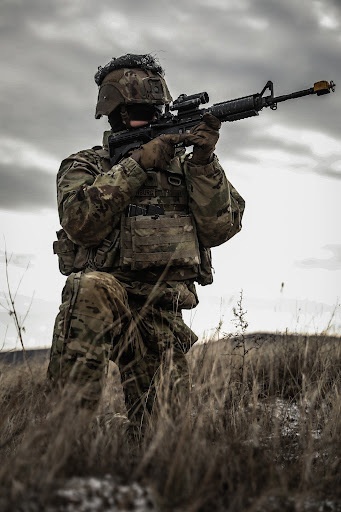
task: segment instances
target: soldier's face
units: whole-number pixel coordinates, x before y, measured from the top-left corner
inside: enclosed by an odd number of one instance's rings
[[[134,120],[130,120],[129,122],[129,126],[133,128],[135,128],[145,126],[149,124],[148,121]]]
[[[155,119],[155,110],[153,106],[149,105],[141,105],[138,104],[134,105],[127,105],[128,120],[124,123],[129,127],[133,128],[142,127],[148,125],[151,121]]]

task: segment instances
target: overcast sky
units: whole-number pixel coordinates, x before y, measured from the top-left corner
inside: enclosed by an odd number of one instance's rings
[[[151,53],[157,56],[165,69],[167,82],[174,98],[180,94],[207,91],[212,103],[260,92],[267,81],[272,79],[277,96],[310,87],[318,80],[332,80],[341,85],[341,0],[253,0],[112,1],[73,0],[0,0],[1,71],[0,98],[2,123],[0,127],[1,289],[5,291],[4,251],[13,256],[8,269],[14,290],[23,276],[17,295],[18,308],[24,313],[33,298],[26,324],[26,340],[29,345],[49,345],[53,321],[58,307],[64,278],[59,275],[56,258],[52,255],[51,246],[57,228],[55,177],[60,161],[69,154],[101,143],[102,133],[107,127],[106,119],[94,120],[97,87],[93,79],[98,66],[125,53]],[[341,275],[340,203],[341,151],[341,89],[336,88],[336,93],[318,98],[313,96],[280,104],[277,111],[265,110],[256,118],[224,124],[216,151],[228,177],[247,202],[242,232],[225,245],[213,250],[216,282],[208,288],[199,287],[200,305],[187,318],[199,333],[208,332],[224,317],[224,331],[231,330],[232,309],[242,289],[250,330],[275,330],[320,331],[330,326],[330,332],[341,332],[339,303]],[[8,347],[14,343],[10,317],[0,309],[1,338]]]

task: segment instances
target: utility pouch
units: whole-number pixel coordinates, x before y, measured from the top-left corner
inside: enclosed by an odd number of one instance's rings
[[[62,274],[67,276],[71,274],[74,270],[75,259],[77,250],[75,244],[68,238],[66,233],[63,228],[56,232],[58,240],[53,242],[53,250],[54,254],[57,254],[59,262],[59,269]]]
[[[212,260],[211,249],[200,246],[200,254],[201,262],[198,271],[198,275],[196,280],[199,284],[203,286],[208,285],[213,283]]]
[[[91,262],[90,266],[100,271],[108,270],[112,268],[115,260],[118,253],[120,241],[120,229],[114,229],[108,236],[108,237],[103,240],[100,245],[96,250],[95,254]]]
[[[176,266],[198,268],[200,261],[199,246],[195,226],[192,217],[188,215],[176,217],[170,217],[166,215],[154,216],[142,216],[128,217],[122,216],[121,233],[121,244],[120,265],[122,269],[140,270],[158,267],[171,267]]]
[[[53,248],[54,254],[58,254],[59,265],[59,269],[62,274],[66,276],[70,275],[73,272],[78,272],[84,269],[87,265],[88,258],[88,254],[89,250],[83,247],[77,245],[72,242],[68,237],[63,228],[56,232],[58,240],[53,242]]]

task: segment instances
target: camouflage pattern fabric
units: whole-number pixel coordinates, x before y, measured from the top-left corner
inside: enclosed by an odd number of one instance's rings
[[[95,116],[97,119],[104,115],[108,115],[116,108],[120,105],[127,104],[133,104],[162,105],[170,103],[172,99],[165,81],[163,77],[148,70],[136,69],[127,68],[129,69],[121,69],[113,71],[106,75],[100,87],[98,97]]]
[[[68,383],[76,384],[79,388],[79,400],[83,406],[95,409],[100,398],[110,358],[119,365],[129,419],[135,424],[141,425],[143,414],[151,412],[155,398],[155,387],[162,362],[170,351],[172,356],[171,373],[171,381],[180,393],[188,387],[188,370],[185,354],[197,339],[195,335],[184,323],[180,311],[163,309],[159,306],[139,300],[137,296],[129,299],[125,289],[114,276],[107,273],[90,271],[71,274],[68,278],[62,294],[62,303],[56,319],[48,371],[48,376],[54,384],[64,386]]]
[[[168,104],[172,99],[165,80],[164,79],[164,72],[158,61],[152,56],[148,54],[141,55],[131,54],[127,54],[118,58],[114,58],[104,66],[99,66],[94,78],[96,83],[99,87],[99,91],[95,117],[98,119],[103,115],[109,115],[116,107],[132,103],[162,105]]]
[[[60,222],[70,240],[86,251],[95,250],[114,229],[120,229],[122,216],[127,206],[144,202],[162,205],[167,209],[182,210],[185,206],[195,221],[198,243],[209,267],[190,278],[181,267],[160,268],[160,272],[125,270],[116,263],[103,273],[90,268],[70,275],[63,290],[62,303],[55,324],[48,375],[52,382],[64,386],[69,382],[77,384],[81,401],[94,409],[100,398],[109,359],[114,360],[119,366],[129,417],[133,423],[140,423],[145,412],[151,412],[155,397],[156,382],[165,363],[171,371],[170,389],[188,389],[188,371],[185,355],[197,338],[182,320],[181,309],[195,307],[198,302],[194,282],[211,270],[209,248],[224,243],[241,229],[244,201],[227,179],[216,156],[210,164],[202,166],[192,165],[189,156],[176,156],[171,164],[169,172],[179,176],[185,184],[186,195],[170,198],[156,187],[153,198],[139,197],[139,190],[145,186],[149,175],[131,158],[125,158],[117,165],[110,167],[105,135],[103,147],[85,150],[70,156],[62,162],[57,178],[58,206]]]
[[[147,180],[147,173],[131,158],[126,158],[106,172],[102,172],[108,165],[108,155],[100,157],[93,148],[71,156],[62,162],[57,178],[59,215],[61,224],[71,240],[83,247],[97,246],[120,221],[120,217],[126,206],[131,203],[139,203],[136,199],[137,192]],[[228,180],[216,156],[212,162],[204,166],[193,166],[188,158],[182,162],[177,157],[170,167],[180,169],[185,177],[189,200],[189,207],[196,220],[199,242],[205,247],[212,247],[222,244],[240,231],[242,217],[244,210],[244,201]],[[162,198],[156,197],[152,200],[157,204],[163,203]],[[108,138],[108,131],[104,137]]]

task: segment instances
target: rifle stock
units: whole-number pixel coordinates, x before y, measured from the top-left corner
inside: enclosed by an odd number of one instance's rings
[[[318,96],[327,94],[335,90],[335,82],[320,81],[315,83],[313,87],[277,97],[274,96],[273,81],[268,81],[261,92],[254,94],[214,104],[207,108],[200,108],[200,105],[208,103],[209,99],[207,92],[203,92],[191,95],[181,94],[173,103],[171,107],[167,106],[165,112],[158,120],[151,122],[148,126],[131,130],[120,132],[109,137],[109,146],[110,162],[112,166],[116,164],[133,150],[162,134],[179,134],[187,132],[197,125],[206,113],[210,113],[217,117],[221,122],[231,122],[259,115],[260,110],[268,107],[273,110],[277,110],[277,104],[292,99],[314,94]],[[171,113],[177,111],[176,115]],[[269,91],[268,95],[264,94]]]

